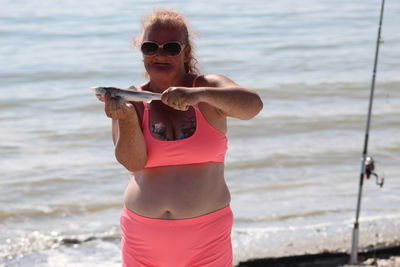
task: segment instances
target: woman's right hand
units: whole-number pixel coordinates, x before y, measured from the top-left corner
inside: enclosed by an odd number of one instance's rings
[[[115,120],[125,120],[131,118],[133,117],[131,116],[136,116],[136,112],[135,108],[133,104],[129,102],[124,102],[122,99],[118,98],[112,98],[108,92],[105,96],[105,107],[104,109],[106,116]]]

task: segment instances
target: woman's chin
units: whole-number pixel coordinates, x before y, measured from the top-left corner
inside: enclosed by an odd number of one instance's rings
[[[170,75],[174,73],[175,72],[173,68],[170,66],[154,66],[147,70],[147,71],[150,76],[161,76],[165,77],[165,75]]]

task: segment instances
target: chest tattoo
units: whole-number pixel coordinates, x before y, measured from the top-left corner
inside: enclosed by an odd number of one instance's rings
[[[168,141],[169,139],[167,137],[167,129],[164,123],[156,123],[152,125],[151,126],[151,131],[158,139]]]
[[[180,126],[181,132],[179,139],[182,139],[187,138],[193,135],[196,129],[196,120],[195,116],[192,116],[187,119],[183,120]]]
[[[184,139],[189,137],[193,135],[196,130],[196,120],[195,116],[192,116],[188,118],[183,120],[180,124],[180,130],[179,137],[176,139]],[[155,123],[151,125],[151,131],[152,133],[156,138],[161,140],[168,141],[173,140],[170,138],[168,138],[167,133],[167,128],[165,124],[161,122],[157,123]]]

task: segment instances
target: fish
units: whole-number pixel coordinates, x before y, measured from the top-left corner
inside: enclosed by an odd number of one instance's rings
[[[111,97],[116,98],[123,99],[121,100],[132,102],[139,102],[144,101],[149,102],[153,100],[161,100],[161,94],[147,91],[140,91],[134,90],[124,89],[113,87],[92,87],[91,90],[95,92],[96,96],[99,100],[104,102],[105,94],[109,93]]]

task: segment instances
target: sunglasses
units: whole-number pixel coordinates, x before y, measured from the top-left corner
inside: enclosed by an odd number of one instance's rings
[[[158,43],[149,41],[146,41],[141,44],[141,52],[146,56],[155,56],[161,47],[162,49],[167,56],[178,56],[186,45],[176,41],[169,42],[163,43],[165,44],[159,45]]]

